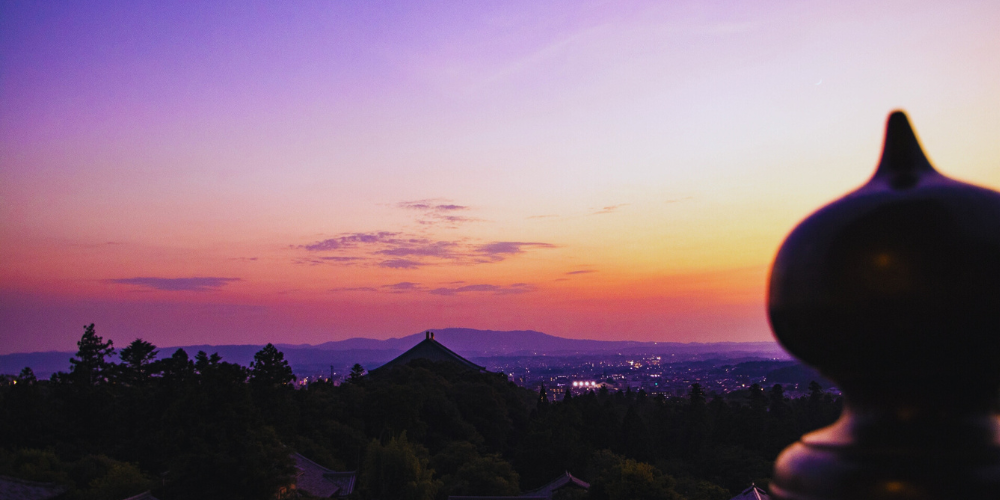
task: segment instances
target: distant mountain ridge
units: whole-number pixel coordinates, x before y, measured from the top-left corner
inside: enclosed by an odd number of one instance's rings
[[[529,356],[565,356],[603,354],[646,355],[670,354],[687,357],[717,354],[727,357],[747,356],[788,358],[775,342],[742,342],[696,343],[584,340],[558,337],[531,330],[501,331],[460,328],[433,329],[437,340],[463,357],[476,358]],[[315,345],[303,344],[276,344],[297,374],[329,369],[331,365],[338,373],[357,362],[370,369],[384,364],[424,339],[422,331],[405,337],[382,340],[362,338],[354,338]],[[76,351],[49,351],[0,355],[0,373],[17,375],[24,366],[30,366],[40,378],[58,371],[69,371],[69,360]],[[191,358],[199,351],[219,354],[223,360],[248,366],[254,355],[264,345],[192,345],[159,348],[159,358],[168,357],[178,349],[184,349]]]
[[[554,336],[531,330],[501,331],[460,328],[433,329],[439,342],[458,352],[471,355],[510,355],[520,353],[527,355],[536,353],[541,354],[562,351],[604,351],[627,347],[635,347],[645,343],[632,341],[606,341],[571,339]],[[403,337],[381,340],[362,338],[355,338],[338,341],[332,341],[312,346],[308,345],[281,345],[291,348],[313,348],[326,350],[369,349],[408,349],[423,339],[423,332]]]
[[[775,342],[730,342],[708,343],[653,342],[574,339],[559,337],[532,330],[498,331],[462,328],[430,329],[434,332],[437,340],[459,354],[478,356],[543,355],[585,353],[604,353],[621,350],[631,353],[638,347],[645,353],[651,350],[667,352],[705,352],[706,348],[723,352],[737,351],[758,352],[783,352]],[[424,339],[423,331],[405,337],[382,340],[363,338],[353,338],[340,341],[332,341],[316,345],[304,344],[276,344],[279,348],[335,350],[406,350]]]

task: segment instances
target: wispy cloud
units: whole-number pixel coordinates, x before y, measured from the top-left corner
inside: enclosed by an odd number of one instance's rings
[[[296,258],[292,261],[296,264],[305,264],[313,266],[317,265],[321,265],[326,263],[325,261],[318,258],[308,257],[310,258]]]
[[[447,258],[453,258],[455,251],[459,244],[453,241],[433,241],[413,239],[397,243],[391,248],[380,250],[374,253],[382,255],[401,257],[413,256]]]
[[[395,269],[414,269],[425,266],[438,265],[469,265],[498,262],[533,249],[556,248],[552,243],[538,242],[498,241],[486,243],[464,240],[436,240],[393,232],[382,231],[369,233],[350,233],[333,238],[302,245],[291,245],[292,249],[305,250],[309,254],[295,258],[295,263],[314,265],[325,263],[371,265]]]
[[[324,261],[343,262],[352,262],[361,260],[365,260],[363,257],[349,256],[321,256],[317,258]]]
[[[437,203],[442,200],[434,199],[427,199],[423,200],[398,202],[397,207],[405,209],[425,211],[445,211],[468,210],[467,206],[448,203]]]
[[[408,293],[425,293],[434,295],[451,296],[462,294],[478,294],[505,295],[528,293],[537,290],[537,285],[526,283],[515,283],[508,285],[501,285],[482,283],[458,286],[431,288],[416,282],[405,281],[374,287],[346,287],[329,289],[333,292],[369,292],[399,294]],[[450,284],[463,284],[465,281],[457,281]]]
[[[622,207],[630,205],[627,203],[619,204],[602,207],[601,209],[591,214],[594,215],[612,213],[616,211]]]
[[[351,233],[335,238],[324,240],[306,245],[301,245],[296,247],[310,251],[326,251],[357,247],[360,244],[371,244],[391,241],[400,233],[388,232],[376,232],[372,233]]]
[[[672,199],[667,199],[663,201],[666,204],[670,204],[694,199],[694,197],[692,196],[687,196],[687,197]]]
[[[467,206],[455,204],[443,199],[424,199],[422,200],[397,202],[396,207],[401,209],[417,211],[421,212],[421,216],[417,220],[418,223],[424,225],[432,225],[443,224],[452,227],[456,227],[460,224],[482,220],[477,218],[457,214],[471,209]]]
[[[406,259],[392,259],[379,262],[377,266],[382,267],[396,269],[416,269],[423,266],[424,264],[417,261]]]
[[[524,242],[498,241],[478,246],[475,251],[486,258],[490,261],[497,262],[502,260],[509,256],[520,254],[525,252],[527,248],[556,248],[553,244],[541,242]]]
[[[161,278],[159,277],[135,277],[133,278],[112,279],[104,280],[104,283],[142,286],[158,290],[173,291],[206,291],[220,288],[231,282],[242,280],[238,278],[216,277]]]
[[[466,293],[489,293],[497,295],[517,294],[530,292],[538,289],[534,285],[523,283],[515,283],[510,285],[505,286],[489,284],[476,284],[453,288],[443,287],[429,290],[428,293],[436,295],[447,295],[447,296]]]
[[[393,283],[395,284],[384,285],[380,288],[387,290],[398,293],[404,292],[424,290],[420,283],[408,282]]]
[[[337,288],[329,289],[329,291],[334,292],[377,292],[378,290],[373,287],[341,287]]]
[[[565,274],[570,275],[584,274],[598,272],[594,270],[577,270],[575,271],[566,272]]]
[[[434,214],[430,219],[418,219],[417,222],[423,225],[432,225],[441,223],[445,223],[451,227],[457,227],[457,225],[462,223],[479,221],[480,219],[468,217],[451,215]]]

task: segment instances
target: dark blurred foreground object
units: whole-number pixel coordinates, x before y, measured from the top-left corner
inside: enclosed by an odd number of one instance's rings
[[[779,455],[771,488],[774,497],[787,500],[944,499],[1000,499],[1000,428],[996,414],[1000,389],[1000,193],[947,178],[930,166],[904,113],[896,111],[889,116],[881,162],[869,183],[812,214],[789,234],[772,265],[769,294],[769,316],[777,339],[792,353],[841,385],[846,404],[841,417],[834,425],[806,435]]]

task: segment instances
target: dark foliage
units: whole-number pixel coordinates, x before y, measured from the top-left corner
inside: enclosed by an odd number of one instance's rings
[[[790,400],[780,384],[723,395],[708,394],[696,383],[686,398],[651,397],[644,392],[600,390],[550,401],[545,393],[521,389],[501,374],[472,372],[452,364],[421,361],[368,375],[356,364],[346,384],[315,382],[296,391],[292,373],[281,352],[269,343],[247,368],[200,351],[192,360],[183,349],[155,362],[156,347],[138,338],[121,351],[121,364],[109,362],[114,349],[87,326],[71,371],[38,381],[29,368],[0,384],[0,474],[69,485],[69,498],[100,498],[151,486],[161,498],[271,498],[294,477],[290,455],[295,450],[334,470],[359,470],[360,498],[444,498],[448,495],[509,495],[537,488],[567,471],[594,484],[591,498],[670,498],[694,500],[726,500],[752,483],[766,484],[776,454],[803,433],[834,422],[842,404],[813,382],[808,395]],[[580,491],[561,494],[580,497]]]
[[[23,372],[24,382],[3,387],[0,391],[0,450],[9,460],[0,460],[0,473],[31,479],[45,477],[71,487],[70,498],[124,498],[156,486],[161,498],[253,498],[268,499],[291,479],[293,470],[289,452],[272,427],[267,425],[252,398],[246,368],[200,352],[193,362],[181,349],[162,361],[153,361],[156,350],[154,345],[138,339],[121,351],[122,364],[111,363],[112,343],[103,341],[90,324],[81,339],[71,372],[57,374],[48,381],[37,381]],[[45,465],[31,465],[32,456]]]

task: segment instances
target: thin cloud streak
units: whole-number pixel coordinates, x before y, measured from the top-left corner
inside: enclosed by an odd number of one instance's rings
[[[400,257],[415,256],[423,256],[443,258],[454,258],[454,253],[453,249],[457,247],[459,243],[446,241],[427,242],[425,241],[418,241],[411,245],[405,244],[388,249],[380,250],[374,253],[381,255]]]
[[[396,269],[413,269],[430,265],[469,265],[500,262],[510,257],[524,253],[531,249],[544,249],[557,248],[554,244],[542,242],[497,241],[486,243],[475,243],[462,240],[435,240],[418,237],[408,237],[396,232],[381,231],[369,233],[352,233],[304,245],[290,245],[295,249],[305,250],[311,253],[345,253],[349,255],[326,255],[295,258],[294,262],[301,264],[312,264],[333,263],[347,265],[368,263],[380,267]]]
[[[378,290],[372,287],[343,287],[330,289],[327,291],[334,292],[377,292]]]
[[[630,205],[627,203],[622,204],[618,204],[614,205],[606,206],[597,211],[592,213],[591,215],[607,214],[615,212],[622,207]]]
[[[536,286],[525,283],[516,283],[508,286],[503,286],[488,284],[480,284],[470,285],[454,288],[443,287],[430,290],[427,292],[434,295],[441,295],[448,296],[466,293],[491,293],[495,295],[501,295],[518,294],[531,292],[537,290]]]
[[[396,291],[412,291],[419,290],[423,289],[419,283],[409,282],[398,282],[398,283],[387,285],[383,285],[382,288],[391,290]]]
[[[430,289],[420,283],[404,281],[377,287],[347,287],[330,289],[331,292],[371,292],[397,294],[406,293],[424,293],[441,296],[452,296],[462,294],[473,294],[482,293],[496,295],[508,295],[532,292],[538,289],[537,285],[526,283],[515,283],[508,285],[499,285],[483,283],[452,287],[441,287]],[[460,284],[466,282],[460,281],[452,284]]]
[[[306,245],[301,245],[296,247],[310,251],[326,251],[357,247],[360,244],[368,244],[392,241],[394,236],[400,233],[388,232],[377,232],[373,233],[351,233],[337,238],[329,239]]]
[[[663,203],[668,204],[677,203],[683,201],[688,201],[694,199],[694,197],[692,196],[687,196],[687,197],[672,199],[668,199],[663,201]]]
[[[556,248],[554,244],[539,242],[521,242],[500,241],[478,246],[477,251],[488,256],[509,255],[514,255],[524,253],[525,247],[530,248]]]
[[[454,204],[435,204],[436,199],[426,199],[423,200],[398,202],[396,206],[403,209],[426,211],[443,211],[468,210],[470,207]]]
[[[417,269],[425,265],[425,264],[416,261],[405,259],[393,259],[379,262],[377,266],[394,269]]]
[[[457,228],[458,225],[463,223],[480,221],[481,219],[453,214],[453,212],[466,211],[470,209],[468,206],[450,203],[442,199],[422,199],[424,200],[407,201],[399,202],[395,206],[402,209],[418,211],[422,212],[422,218],[417,219],[416,222],[422,225],[433,225],[444,224],[452,228]]]
[[[132,278],[110,279],[102,281],[110,284],[133,285],[166,291],[205,291],[218,289],[232,282],[241,281],[241,278],[213,277],[164,278],[156,277],[136,277]]]

